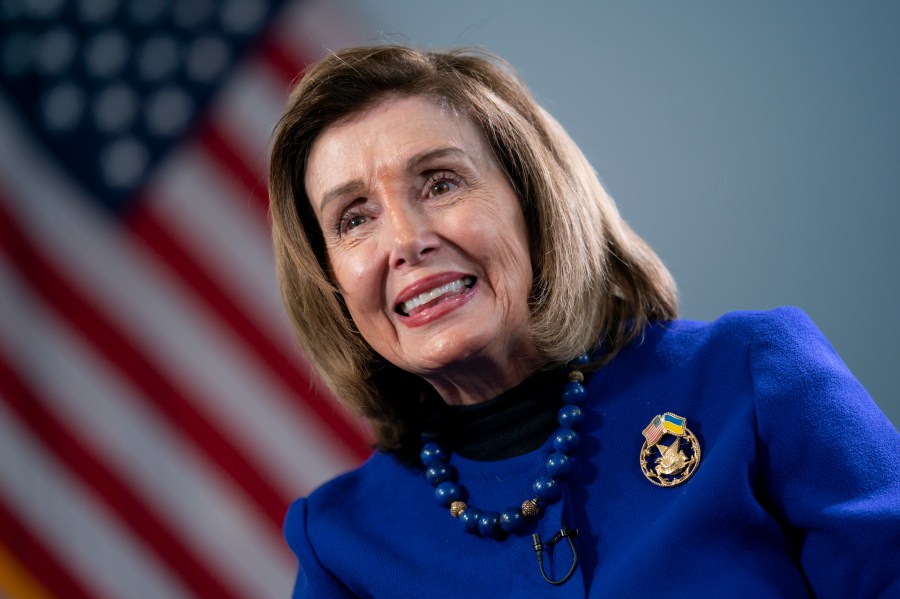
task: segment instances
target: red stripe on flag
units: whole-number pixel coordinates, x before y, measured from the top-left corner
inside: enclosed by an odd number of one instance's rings
[[[126,227],[178,275],[182,282],[207,304],[234,333],[250,346],[268,369],[294,391],[294,396],[301,401],[361,460],[371,453],[367,441],[361,434],[335,407],[330,400],[319,393],[311,382],[275,345],[249,318],[211,278],[207,270],[201,267],[184,247],[161,225],[150,211],[141,207],[149,205],[145,200],[128,218]]]
[[[45,545],[38,540],[38,536],[23,526],[0,495],[0,543],[9,548],[16,558],[45,589],[57,597],[68,599],[97,599],[96,595],[88,591],[86,586],[64,567],[60,564],[55,555],[47,549]]]
[[[258,211],[263,218],[267,218],[269,203],[267,187],[267,176],[249,165],[235,150],[236,142],[229,142],[226,133],[209,124],[205,124],[199,132],[198,140],[207,153],[218,165],[223,174],[230,177],[229,182],[238,186],[243,190],[243,194]]]
[[[10,368],[4,356],[0,354],[0,398],[61,462],[88,487],[93,490],[97,497],[177,574],[186,585],[202,597],[237,597],[228,589],[193,555],[144,501],[117,478],[107,466],[81,444],[69,430],[51,413],[44,408],[44,402]]]
[[[301,79],[306,69],[312,62],[309,57],[299,57],[293,54],[291,51],[280,44],[273,38],[269,38],[267,42],[261,48],[260,55],[282,79],[286,86],[291,86]]]
[[[0,248],[7,254],[22,276],[74,330],[78,331],[108,362],[114,366],[142,392],[142,397],[161,414],[167,417],[173,428],[189,439],[215,464],[226,474],[230,476],[267,517],[278,535],[289,498],[282,498],[275,489],[216,428],[212,426],[194,406],[199,402],[191,401],[188,394],[171,382],[155,364],[153,359],[102,315],[102,311],[81,295],[50,259],[42,255],[38,248],[19,229],[0,197]]]

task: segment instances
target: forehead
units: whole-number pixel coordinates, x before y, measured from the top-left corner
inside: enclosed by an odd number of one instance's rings
[[[367,179],[386,169],[403,169],[409,157],[430,149],[447,146],[459,148],[476,160],[489,157],[490,152],[482,134],[469,117],[439,102],[420,96],[406,97],[387,97],[363,111],[352,115],[326,127],[312,144],[307,165],[306,184],[310,199],[332,187],[356,178]]]

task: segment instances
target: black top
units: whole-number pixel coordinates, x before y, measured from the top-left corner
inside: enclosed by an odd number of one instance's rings
[[[538,449],[558,427],[556,415],[562,403],[561,394],[566,380],[562,368],[548,371],[539,371],[512,389],[490,400],[473,405],[449,406],[439,400],[435,401],[435,423],[432,427],[442,445],[465,458],[484,461],[493,461],[511,458]]]

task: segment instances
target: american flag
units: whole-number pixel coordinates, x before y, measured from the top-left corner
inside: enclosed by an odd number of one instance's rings
[[[655,445],[662,436],[664,432],[663,425],[663,421],[661,416],[657,414],[643,431],[643,435],[645,438],[648,445]]]
[[[322,388],[294,344],[277,291],[266,212],[265,162],[271,130],[283,107],[288,87],[308,63],[331,49],[359,42],[351,22],[325,1],[269,2],[262,0],[6,0],[0,3],[0,595],[13,598],[288,597],[297,566],[281,538],[281,523],[289,501],[367,457],[369,436]]]

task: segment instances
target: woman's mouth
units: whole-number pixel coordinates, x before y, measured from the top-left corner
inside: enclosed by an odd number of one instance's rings
[[[395,309],[400,314],[406,316],[411,316],[420,311],[428,307],[460,294],[473,286],[476,280],[474,276],[465,276],[458,279],[425,291],[406,301],[399,303]]]

